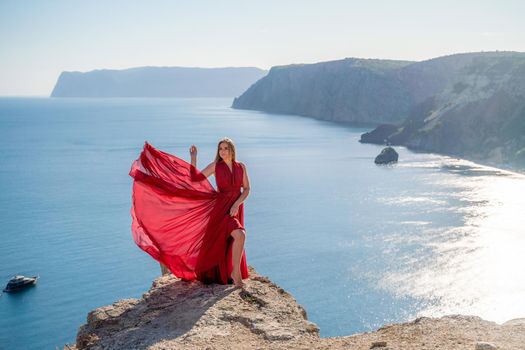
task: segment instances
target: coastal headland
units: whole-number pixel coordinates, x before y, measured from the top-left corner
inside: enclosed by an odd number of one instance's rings
[[[406,323],[386,325],[373,332],[330,338],[320,338],[318,326],[308,320],[306,311],[290,294],[267,278],[258,274],[254,269],[250,267],[251,277],[245,281],[245,287],[241,289],[228,285],[204,285],[197,281],[185,282],[171,275],[162,276],[153,281],[152,288],[139,299],[119,300],[112,305],[101,307],[89,312],[86,323],[80,327],[75,345],[66,345],[63,349],[149,349],[154,350],[185,349],[364,349],[396,350],[435,349],[506,349],[510,350],[525,349],[525,318],[512,320],[502,324],[487,321],[475,316],[453,315],[436,318],[421,317]]]

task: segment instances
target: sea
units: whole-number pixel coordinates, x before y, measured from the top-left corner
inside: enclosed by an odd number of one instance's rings
[[[40,276],[36,286],[15,294],[2,293],[0,299],[0,349],[57,349],[73,342],[89,311],[125,298],[140,298],[160,272],[159,265],[132,241],[130,212],[132,179],[127,173],[146,141],[161,150],[189,161],[189,146],[197,145],[199,169],[214,159],[218,140],[226,136],[235,140],[238,159],[246,164],[252,188],[245,204],[247,263],[289,292],[305,307],[309,319],[319,325],[322,338],[372,331],[389,323],[410,321],[420,316],[435,317],[451,314],[475,315],[499,323],[525,316],[525,273],[523,268],[525,244],[525,175],[443,155],[417,152],[398,146],[399,162],[381,167],[373,162],[384,146],[359,143],[360,135],[371,129],[295,116],[231,109],[232,98],[134,98],[100,99],[0,97],[0,283],[3,287],[12,275]]]

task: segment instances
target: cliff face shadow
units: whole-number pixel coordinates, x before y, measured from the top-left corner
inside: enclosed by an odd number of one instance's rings
[[[134,344],[136,349],[144,349],[162,340],[174,339],[184,335],[194,326],[210,307],[233,292],[236,288],[230,285],[206,284],[196,281],[188,282],[179,280],[173,277],[162,277],[154,282],[150,291],[141,299],[124,300],[107,307],[97,309],[88,315],[88,323],[80,328],[77,338],[77,349],[88,349],[92,347],[108,349],[119,349],[125,346],[129,349],[129,344]]]

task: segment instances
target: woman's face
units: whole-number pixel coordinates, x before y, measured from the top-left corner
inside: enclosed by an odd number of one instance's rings
[[[220,157],[224,160],[228,160],[231,158],[230,149],[228,144],[223,142],[219,146],[219,153]]]

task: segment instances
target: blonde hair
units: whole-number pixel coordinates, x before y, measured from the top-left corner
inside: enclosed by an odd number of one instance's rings
[[[227,144],[230,151],[232,157],[232,161],[235,162],[236,160],[236,154],[234,142],[230,138],[226,137],[224,137],[218,142],[217,149],[217,153],[215,159],[216,163],[217,162],[224,159],[220,158],[219,150],[221,143],[225,143]]]

